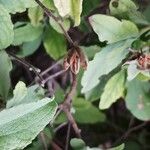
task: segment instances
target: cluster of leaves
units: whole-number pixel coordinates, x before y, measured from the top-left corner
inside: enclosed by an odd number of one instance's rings
[[[116,18],[112,16],[109,16],[97,14],[90,17],[90,23],[94,31],[98,36],[100,41],[107,41],[108,45],[101,49],[101,51],[97,53],[92,61],[90,61],[87,70],[84,74],[81,82],[83,86],[82,92],[89,95],[88,92],[92,93],[92,91],[98,84],[102,84],[102,76],[107,76],[111,73],[113,74],[109,79],[105,85],[103,93],[99,95],[100,99],[99,109],[106,109],[110,107],[112,103],[113,103],[120,98],[124,98],[128,109],[132,112],[134,116],[142,120],[150,120],[148,112],[147,114],[147,109],[144,108],[148,106],[149,96],[148,92],[150,87],[148,82],[144,82],[150,80],[150,74],[148,69],[142,70],[138,69],[138,66],[133,63],[129,63],[130,65],[126,68],[121,66],[124,61],[129,53],[129,48],[137,49],[137,51],[143,49],[147,46],[148,50],[147,52],[149,55],[149,35],[147,35],[146,41],[143,41],[141,37],[144,33],[149,34],[149,26],[143,34],[143,31],[140,32],[137,25],[149,25],[149,23],[144,17],[138,10],[137,6],[130,0],[124,1],[122,0],[118,1],[112,0],[109,5],[110,9],[110,14],[122,19],[121,21]],[[127,78],[130,80],[126,81],[126,70],[128,70]],[[112,73],[118,66],[119,68],[115,71],[118,73]],[[138,107],[140,103],[143,106],[142,109]],[[147,87],[143,89],[143,85]],[[127,90],[127,94],[125,94],[125,90]],[[137,47],[137,42],[139,44]],[[94,71],[94,76],[92,75]],[[132,15],[129,14],[132,13]]]
[[[80,70],[78,81],[77,94],[73,101],[73,106],[71,111],[77,123],[82,124],[95,124],[107,121],[106,115],[101,110],[110,108],[113,103],[120,99],[124,99],[127,109],[131,112],[133,116],[143,121],[150,121],[150,92],[149,94],[150,86],[149,82],[150,76],[150,69],[140,70],[134,61],[130,61],[127,66],[123,65],[128,59],[130,54],[129,47],[137,52],[143,51],[150,56],[150,29],[149,8],[142,14],[138,9],[137,5],[131,0],[111,0],[109,4],[109,14],[92,14],[89,18],[88,25],[84,19],[89,13],[93,9],[102,3],[98,0],[91,1],[87,0],[40,0],[44,5],[53,12],[67,32],[71,28],[76,27],[85,33],[93,32],[97,34],[99,42],[95,45],[91,45],[87,47],[83,44],[81,47],[90,60],[87,69],[84,73]],[[47,135],[50,130],[46,131],[46,125],[54,118],[57,108],[57,104],[61,103],[64,97],[65,91],[59,87],[55,93],[55,98],[47,98],[43,89],[36,85],[27,88],[23,82],[18,82],[13,92],[13,96],[11,96],[12,91],[10,75],[10,71],[13,69],[12,62],[7,52],[17,47],[20,50],[15,54],[20,58],[32,55],[42,45],[48,55],[56,61],[64,56],[67,52],[67,42],[59,25],[53,18],[48,18],[40,6],[33,0],[0,0],[0,60],[1,64],[0,71],[0,100],[6,104],[6,108],[0,112],[0,149],[6,150],[23,149],[33,141],[44,128]],[[85,145],[83,141],[79,139],[72,139],[70,144],[73,149],[101,149],[99,148],[91,148]],[[62,123],[66,121],[65,115],[62,113],[54,122],[54,126]],[[120,150],[124,149],[124,143],[120,146],[109,150]],[[41,146],[33,143],[31,149],[37,149]],[[18,14],[26,16],[22,19],[18,18]],[[98,101],[100,106],[92,104]]]

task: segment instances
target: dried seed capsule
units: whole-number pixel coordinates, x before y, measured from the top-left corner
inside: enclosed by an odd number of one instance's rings
[[[65,57],[63,65],[65,70],[69,69],[70,66],[71,71],[75,74],[77,74],[79,72],[80,68],[80,66],[84,69],[88,68],[87,67],[88,62],[86,57],[82,50],[78,47],[75,47],[71,48],[68,52],[68,53],[66,57]]]

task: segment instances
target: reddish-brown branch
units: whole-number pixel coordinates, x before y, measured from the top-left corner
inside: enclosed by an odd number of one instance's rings
[[[59,147],[56,143],[52,141],[51,143],[53,150],[61,150],[63,149]]]
[[[70,89],[70,90],[66,95],[64,100],[64,104],[69,105],[70,105],[73,97],[75,93],[77,85],[77,77],[73,72],[72,74],[72,83]]]
[[[76,90],[77,84],[77,77],[73,72],[72,75],[73,77],[71,87],[69,92],[66,94],[63,104],[61,106],[62,109],[65,113],[68,119],[68,120],[72,126],[77,136],[77,137],[81,138],[80,132],[81,132],[77,125],[77,124],[72,115],[70,111],[72,105],[70,104],[72,104],[72,100]]]
[[[72,115],[70,109],[71,111],[72,104],[72,100],[74,96],[76,90],[77,84],[77,77],[76,75],[72,73],[73,78],[72,79],[72,83],[69,91],[66,95],[64,99],[64,102],[63,103],[59,105],[59,109],[56,116],[54,120],[55,120],[58,115],[63,111],[65,112],[63,113],[65,113],[67,117],[69,122],[73,128],[78,138],[81,138],[81,133],[80,135],[81,130],[79,129],[77,124]]]
[[[78,127],[76,122],[73,117],[71,113],[68,109],[64,108],[63,111],[64,111],[66,115],[74,130],[78,138],[81,138],[81,133],[80,135],[81,131]]]
[[[79,138],[81,137],[80,132],[80,130],[77,125],[72,115],[70,109],[71,111],[72,104],[72,100],[76,90],[77,82],[76,75],[72,73],[73,79],[70,90],[66,95],[64,100],[63,104],[60,105],[59,109],[60,109],[59,113],[60,113],[62,109],[65,113],[67,117],[69,122],[72,126],[76,134]],[[41,3],[40,0],[35,0],[44,11],[48,17],[52,17],[58,25],[59,25],[63,32],[66,38],[70,44],[71,46],[76,47],[76,44],[74,43],[69,35],[61,23],[59,22],[58,18],[54,16],[52,12]]]
[[[68,126],[68,127],[66,139],[65,150],[68,150],[69,144],[70,135],[71,125],[69,121]]]

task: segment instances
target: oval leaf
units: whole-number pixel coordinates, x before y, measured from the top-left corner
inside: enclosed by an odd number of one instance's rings
[[[127,88],[126,105],[127,107],[135,117],[141,120],[150,120],[150,95],[149,91],[150,87],[148,82],[143,82],[139,80],[134,79],[133,81],[132,79],[132,81],[128,83]]]
[[[74,25],[77,26],[80,24],[80,19],[81,21],[80,17],[82,10],[82,4],[83,0],[54,0],[54,3],[59,13],[62,17],[64,17],[68,15],[71,16],[71,17],[74,21]]]
[[[15,14],[17,12],[22,12],[26,10],[26,8],[28,8],[33,7],[37,5],[35,1],[33,0],[0,0],[0,4],[2,4],[7,9],[9,13],[11,13]]]
[[[28,11],[28,15],[30,19],[32,25],[35,26],[39,25],[41,20],[43,19],[44,12],[43,11],[40,7],[41,6],[35,6],[37,7],[29,8]]]
[[[46,51],[52,58],[57,59],[63,56],[66,52],[67,46],[66,47],[66,42],[64,36],[61,34],[60,34],[51,27],[50,27],[46,29],[44,40],[43,43],[44,41],[44,46],[46,50]]]
[[[88,101],[84,99],[80,98],[78,98],[74,100],[73,103],[73,108],[75,109],[75,113],[73,115],[75,119],[78,123],[87,124],[85,123],[89,124],[92,124],[100,122],[103,122],[105,119],[105,115],[97,108]]]
[[[40,100],[41,101],[21,105],[4,110],[0,112],[0,149],[5,150],[23,149],[25,147],[32,142],[33,139],[38,135],[40,131],[42,131],[47,124],[52,120],[56,112],[57,106],[55,102],[56,101],[52,101],[48,98],[44,98],[46,99]]]
[[[70,0],[54,0],[54,3],[59,13],[62,17],[66,17],[64,16],[69,15],[70,11]]]
[[[70,5],[71,9],[71,16],[75,23],[74,26],[78,26],[79,25],[81,20],[80,17],[82,10],[82,4],[83,0],[71,0],[71,7]]]
[[[130,46],[133,41],[133,39],[131,40],[123,41],[119,42],[109,45],[104,48],[98,53],[95,56],[93,60],[89,62],[87,69],[84,73],[81,83],[83,87],[82,92],[84,93],[90,90],[96,86],[99,82],[99,78],[103,75],[105,75],[107,74],[117,67],[122,61],[126,56],[128,53],[128,52],[127,48],[130,47]]]
[[[19,105],[24,103],[28,103],[35,102],[42,99],[43,97],[44,99],[44,90],[43,92],[42,88],[38,88],[38,85],[35,85],[28,88],[26,87],[25,83],[24,83],[21,81],[19,81],[15,87],[15,89],[13,91],[13,98],[11,100],[7,101],[6,109],[7,108],[8,108]]]
[[[115,1],[117,0],[111,0],[110,5],[109,3],[110,12],[111,14],[116,16],[120,18],[128,19],[132,21],[137,24],[145,25],[149,25],[149,23],[141,12],[138,11],[138,8],[135,3],[131,0],[121,0]]]
[[[0,70],[0,94],[2,97],[2,98],[6,100],[9,90],[11,84],[10,81],[11,83],[10,79],[10,75],[9,74],[12,68],[12,64],[10,59],[7,54],[3,49],[1,52],[0,50],[0,65],[1,63]]]
[[[42,25],[36,26],[34,26],[29,23],[26,24],[26,25],[16,28],[14,31],[15,34],[14,37],[13,45],[19,45],[25,42],[33,41],[37,39],[39,37],[40,37],[43,32],[43,28]]]
[[[0,49],[3,49],[9,46],[12,42],[14,37],[13,26],[10,15],[9,14],[7,10],[0,4]]]
[[[104,89],[104,92],[102,94],[99,107],[101,108],[99,109],[105,109],[109,108],[112,104],[113,103],[117,101],[120,97],[124,96],[125,84],[124,86],[125,82],[125,71],[123,70],[119,72],[109,79]]]
[[[97,14],[99,15],[95,15],[91,16],[89,20],[91,25],[92,25],[93,29],[97,34],[99,38],[100,41],[108,41],[108,43],[112,43],[127,39],[132,37],[136,37],[138,34],[138,29],[135,24],[129,21],[125,20],[120,21],[114,17],[105,15],[103,15]]]

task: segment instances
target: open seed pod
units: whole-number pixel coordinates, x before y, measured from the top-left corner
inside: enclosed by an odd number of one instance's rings
[[[64,62],[63,65],[65,70],[68,70],[70,68],[71,71],[75,74],[77,74],[79,71],[81,66],[84,70],[85,69],[87,68],[88,60],[84,53],[83,52],[79,47],[72,47],[68,52],[67,56],[64,58]]]

